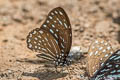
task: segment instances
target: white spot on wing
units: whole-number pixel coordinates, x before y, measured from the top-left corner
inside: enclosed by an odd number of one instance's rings
[[[62,23],[59,19],[59,22],[62,26]]]
[[[37,40],[39,39],[35,37],[35,40]]]
[[[57,13],[59,12],[55,11],[56,14],[59,14]]]
[[[41,38],[40,34],[38,37]]]
[[[98,53],[98,51],[96,51],[95,54],[96,56]]]
[[[40,49],[40,47],[37,48]]]
[[[60,18],[57,18],[58,22],[62,25],[62,22],[58,19]]]
[[[45,47],[44,49],[43,47],[42,50],[46,51]]]
[[[32,44],[29,44],[29,48],[32,48]]]
[[[61,51],[64,52],[63,48]]]
[[[39,42],[41,43],[40,39]]]
[[[35,40],[34,43],[35,44],[36,44]]]
[[[38,31],[42,34],[44,32],[42,31]]]
[[[55,33],[54,32],[51,28],[50,31],[51,33]]]
[[[108,46],[107,49],[110,50],[111,48],[112,47]]]
[[[110,53],[113,54],[112,50]]]
[[[43,42],[45,41],[43,40],[42,40]]]
[[[105,65],[103,64],[105,63],[101,63],[101,66]]]
[[[57,34],[55,34],[55,37],[58,38]]]
[[[56,23],[56,21],[53,22]]]
[[[97,70],[92,74],[94,74],[99,70]]]
[[[57,44],[59,43],[57,42],[59,41],[55,40]]]
[[[29,42],[32,40],[28,39],[28,43]]]
[[[49,20],[47,20],[47,23],[49,23]]]
[[[43,25],[43,27],[48,27],[45,25]]]
[[[34,47],[37,48],[37,46]]]
[[[59,10],[60,15],[62,15],[64,14],[60,11]]]
[[[69,27],[65,24],[67,23],[64,23],[65,28]]]
[[[49,16],[50,19],[52,19],[52,16]]]
[[[61,46],[64,48],[65,48],[62,43],[61,42]]]
[[[99,50],[102,50],[103,48],[104,47],[100,47]]]
[[[51,15],[54,15],[53,11],[52,13],[51,11]]]
[[[45,40],[48,41],[48,40],[45,36]]]
[[[62,56],[64,56],[63,52],[61,55]]]
[[[105,57],[108,57],[108,54],[106,54]]]
[[[55,30],[58,32],[58,29]]]
[[[102,52],[106,52],[105,48]]]
[[[55,25],[53,23],[52,26],[53,27],[55,28]]]
[[[30,34],[30,37],[32,37],[32,34]]]
[[[36,31],[33,31],[33,34],[36,34]]]

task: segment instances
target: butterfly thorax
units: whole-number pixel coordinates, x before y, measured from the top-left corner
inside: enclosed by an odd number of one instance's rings
[[[58,54],[55,61],[54,62],[55,66],[63,66],[61,67],[65,66],[69,66],[71,64],[72,60],[67,57],[69,56],[65,56],[63,53],[59,55]]]

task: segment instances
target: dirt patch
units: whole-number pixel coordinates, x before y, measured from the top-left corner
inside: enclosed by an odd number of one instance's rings
[[[36,57],[35,53],[29,50],[26,46],[27,46],[26,41],[26,37],[31,30],[40,26],[45,19],[49,11],[56,7],[60,6],[65,9],[70,19],[71,25],[72,25],[73,39],[72,46],[81,46],[81,47],[85,53],[87,51],[92,40],[94,40],[99,37],[110,40],[112,45],[113,49],[116,50],[120,48],[120,9],[120,0],[68,0],[0,0],[0,72],[1,80],[17,80],[15,79],[30,80],[69,80],[71,76],[71,80],[83,80],[87,79],[87,76],[85,76],[86,60],[85,61],[86,54],[82,56],[85,58],[81,58],[78,62],[70,66],[70,71],[72,71],[72,75],[68,76],[67,72],[63,73],[55,73],[54,71],[54,67],[45,67],[45,63],[38,58]]]

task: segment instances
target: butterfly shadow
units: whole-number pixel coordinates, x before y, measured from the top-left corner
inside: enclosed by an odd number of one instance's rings
[[[44,65],[45,68],[53,68],[54,66],[52,62],[50,61],[45,60],[41,59],[31,59],[25,58],[23,59],[19,59],[15,60],[18,62],[25,63],[35,64]]]
[[[44,64],[46,62],[43,60],[35,59],[31,59],[25,58],[23,59],[19,59],[15,60],[18,62],[22,62],[25,63],[23,62],[34,64]]]
[[[34,77],[35,77],[41,80],[55,80],[59,78],[65,77],[67,74],[68,73],[58,73],[54,71],[49,71],[51,70],[47,71],[44,71],[44,73],[41,69],[42,72],[38,71],[38,72],[31,73],[25,72],[22,74],[23,76]]]
[[[41,80],[55,80],[59,78],[62,78],[68,75],[70,73],[64,73],[66,72],[62,73],[64,72],[59,72],[59,73],[55,71],[55,68],[53,64],[51,64],[51,61],[47,61],[43,59],[31,59],[26,58],[22,59],[16,60],[18,62],[25,63],[29,63],[35,65],[33,64],[37,64],[44,65],[44,69],[42,70],[40,67],[39,70],[34,70],[36,71],[32,73],[30,72],[23,72],[22,76],[31,77],[35,77]],[[80,60],[85,58],[85,56],[81,56],[80,58],[75,58],[75,62],[74,60],[73,63],[70,65],[73,65],[77,63],[79,63],[79,61],[82,61]]]
[[[120,44],[120,31],[119,29],[117,39]]]
[[[43,69],[39,68],[36,68],[39,70],[35,70],[33,73],[29,72],[24,72],[23,71],[22,76],[32,77],[35,77],[41,80],[55,80],[59,78],[65,77],[68,73],[58,72],[55,71],[55,67],[49,62],[45,60],[41,60],[35,59],[34,60],[25,58],[24,59],[18,60],[15,61],[20,62],[34,64],[38,64],[42,65],[40,64],[44,65]]]

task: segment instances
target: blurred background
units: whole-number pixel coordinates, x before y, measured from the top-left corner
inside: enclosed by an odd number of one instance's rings
[[[67,74],[63,76],[62,78],[60,74],[56,74],[53,72],[49,72],[45,71],[45,67],[41,64],[42,62],[37,61],[36,57],[34,52],[30,51],[27,47],[26,41],[26,37],[31,30],[37,28],[41,27],[40,26],[46,18],[46,17],[50,10],[54,8],[59,6],[63,8],[69,16],[72,28],[73,35],[72,46],[79,46],[84,50],[82,51],[87,51],[91,42],[97,38],[101,38],[109,40],[114,50],[120,49],[120,0],[0,0],[0,79],[7,80],[17,80],[15,79],[19,77],[23,76],[21,80],[40,80],[65,80],[69,79]],[[85,68],[86,66],[83,58],[83,63],[73,65],[74,67],[78,72],[76,72],[77,76],[73,76],[75,80],[80,80],[80,74],[84,74],[85,70],[81,68]],[[19,75],[22,73],[22,75],[20,76]],[[24,71],[24,75],[22,72]],[[77,65],[78,67],[75,66]],[[82,80],[82,76],[81,79]]]

